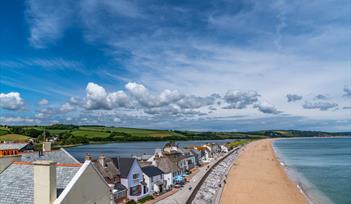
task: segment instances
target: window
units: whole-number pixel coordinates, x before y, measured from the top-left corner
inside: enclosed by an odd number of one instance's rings
[[[152,183],[154,179],[153,178],[153,177],[150,178],[151,180]]]
[[[141,194],[141,186],[140,185],[136,185],[138,186],[130,187],[130,195],[132,196],[136,196]]]
[[[138,179],[139,175],[138,173],[134,174],[133,173],[133,177],[134,181],[136,179]]]

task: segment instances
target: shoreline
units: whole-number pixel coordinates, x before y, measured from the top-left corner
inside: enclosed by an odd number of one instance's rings
[[[265,203],[276,204],[284,203],[289,204],[311,203],[309,198],[300,185],[290,178],[281,162],[277,157],[272,143],[275,139],[264,139],[262,140],[254,141],[245,146],[243,150],[240,154],[236,164],[233,165],[228,174],[228,181],[225,187],[224,187],[220,203],[227,204]]]
[[[273,150],[277,159],[286,173],[290,180],[296,183],[297,187],[305,197],[308,201],[309,204],[314,204],[321,203],[323,200],[323,203],[333,203],[330,199],[329,197],[328,197],[323,193],[300,172],[298,170],[291,168],[290,169],[284,161],[283,162],[283,157],[281,152],[279,152],[278,148],[276,148],[272,141],[272,144]],[[316,138],[326,139],[331,138],[342,138],[337,136],[335,137],[313,137]],[[315,189],[312,193],[304,189],[310,188]],[[285,138],[280,138],[276,140],[285,140]],[[308,138],[301,138],[304,139],[311,139],[307,137]]]

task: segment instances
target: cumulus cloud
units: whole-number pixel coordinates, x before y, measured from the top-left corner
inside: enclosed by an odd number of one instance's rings
[[[306,109],[318,109],[322,111],[326,111],[330,109],[337,108],[338,106],[339,105],[335,103],[325,102],[319,102],[321,101],[315,102],[311,102],[305,101],[304,105],[303,103],[303,108]]]
[[[113,92],[111,93],[107,93],[105,89],[101,86],[97,84],[90,82],[89,82],[86,88],[86,98],[85,98],[83,106],[87,109],[93,110],[96,109],[103,109],[110,110],[116,107],[124,107],[128,106],[129,100],[128,96],[122,91]]]
[[[344,92],[344,96],[349,97],[351,97],[351,87],[349,87],[345,86],[343,90]]]
[[[61,106],[59,110],[61,114],[62,113],[66,113],[74,110],[75,109],[74,105],[70,104],[72,103],[67,102],[65,103]]]
[[[277,114],[281,113],[281,111],[277,110],[275,106],[267,102],[264,101],[254,105],[254,108],[257,108],[260,112],[270,114]]]
[[[49,103],[50,102],[46,99],[42,99],[37,103],[40,105],[48,105]]]
[[[143,106],[144,106],[148,108],[165,106],[178,101],[182,98],[184,97],[184,95],[179,93],[177,90],[169,90],[167,89],[161,92],[159,96],[152,95],[149,91],[144,85],[133,82],[130,82],[125,85],[126,90]]]
[[[245,92],[236,90],[228,90],[223,98],[226,103],[228,103],[228,105],[222,108],[227,109],[241,109],[245,108],[249,105],[251,105],[257,102],[259,98],[260,95],[255,91],[249,91]]]
[[[304,97],[301,96],[296,94],[288,94],[286,95],[288,102],[292,102],[300,100]]]
[[[21,97],[20,93],[16,92],[10,92],[8,93],[0,93],[0,108],[2,108],[8,110],[19,110],[23,108],[24,106],[24,102],[22,98]]]
[[[206,96],[208,97],[203,97],[191,95],[190,95],[183,98],[179,101],[177,103],[178,106],[185,109],[196,109],[205,106],[213,105],[215,102],[217,98],[217,96],[216,95]]]

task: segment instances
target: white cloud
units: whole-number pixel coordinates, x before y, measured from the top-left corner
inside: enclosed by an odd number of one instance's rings
[[[46,99],[42,99],[37,103],[40,105],[48,105],[49,103],[50,102]]]
[[[24,102],[22,98],[21,97],[20,93],[16,92],[10,92],[8,93],[0,93],[0,108],[6,109],[9,110],[18,110],[23,108],[24,106]]]
[[[275,106],[267,102],[264,101],[254,105],[254,107],[258,109],[260,112],[270,114],[278,114],[282,112],[278,110],[277,110]]]
[[[119,107],[127,107],[131,105],[130,102],[129,98],[125,92],[120,90],[120,91],[113,92],[109,93],[105,90],[105,88],[97,84],[90,82],[89,82],[86,88],[86,97],[83,101],[83,106],[87,109],[93,110],[96,109],[103,109],[110,110]],[[78,103],[77,99],[73,98],[70,99],[74,105]]]
[[[255,91],[250,91],[244,92],[237,90],[230,90],[228,91],[227,91],[224,97],[223,96],[224,100],[228,105],[223,108],[226,109],[241,109],[245,108],[249,105],[251,105],[257,102],[259,98],[260,95]]]
[[[20,117],[2,117],[1,115],[0,120],[0,122],[3,124],[10,124],[8,125],[17,124],[32,124],[40,121],[32,118]]]
[[[181,94],[178,91],[174,90],[169,90],[167,89],[161,92],[160,95],[154,96],[156,95],[152,95],[149,91],[144,85],[133,82],[130,82],[125,85],[126,90],[140,103],[140,105],[150,108],[153,107],[158,107],[165,106],[178,101],[185,96]]]
[[[62,113],[65,113],[70,112],[74,110],[75,110],[74,104],[73,106],[71,103],[67,102],[65,103],[61,106],[59,110],[61,114]]]

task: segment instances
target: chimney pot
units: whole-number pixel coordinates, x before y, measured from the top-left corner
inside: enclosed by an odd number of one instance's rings
[[[100,156],[99,154],[98,160],[101,165],[101,166],[105,167],[105,157],[102,153]]]
[[[89,160],[92,161],[92,157],[89,153],[85,155],[85,160]]]
[[[43,152],[51,151],[51,142],[43,142],[42,146],[43,148]]]

